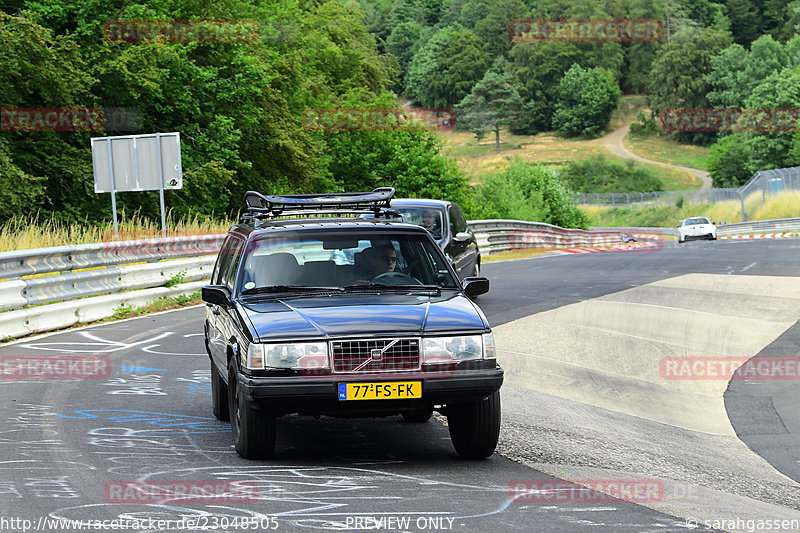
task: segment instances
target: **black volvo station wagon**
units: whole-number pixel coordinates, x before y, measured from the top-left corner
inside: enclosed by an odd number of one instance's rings
[[[450,436],[457,453],[465,458],[484,458],[494,453],[500,430],[500,395],[504,371],[497,365],[492,331],[481,309],[470,299],[489,290],[488,278],[468,277],[461,281],[427,230],[405,222],[400,214],[391,209],[392,188],[380,188],[370,193],[267,196],[251,191],[246,194],[247,211],[229,231],[216,262],[211,281],[201,292],[206,303],[205,341],[211,364],[213,414],[221,420],[230,420],[236,450],[243,458],[268,458],[275,449],[276,417],[288,414],[364,417],[401,415],[407,422],[427,422],[436,410],[447,417]]]

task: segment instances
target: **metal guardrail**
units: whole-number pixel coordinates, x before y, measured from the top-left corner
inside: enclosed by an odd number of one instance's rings
[[[197,291],[210,277],[224,234],[214,234],[79,245],[0,252],[0,302],[0,338],[14,337],[66,327],[75,323],[97,320],[113,315],[115,308],[125,305],[144,305],[162,296],[173,296]]]
[[[745,222],[717,225],[717,235],[722,236],[746,234],[778,233],[781,232],[800,232],[800,218],[788,218],[784,219],[778,219],[763,221]]]
[[[126,241],[65,246],[0,252],[0,279],[13,278],[35,274],[70,271],[114,265],[211,254],[217,252],[225,236],[224,234],[212,234]]]
[[[589,230],[569,229],[543,223],[501,219],[470,221],[468,223],[475,234],[480,252],[490,254],[506,250],[515,249],[532,248],[587,247],[617,244],[621,242],[621,232],[616,229],[595,229]]]

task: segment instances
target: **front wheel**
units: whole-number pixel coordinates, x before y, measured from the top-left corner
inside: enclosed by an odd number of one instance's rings
[[[447,412],[448,426],[451,440],[457,452],[461,457],[469,459],[480,459],[488,457],[494,453],[499,437],[501,414],[500,393],[497,391],[485,399],[465,404],[459,404],[448,408]]]
[[[261,459],[269,457],[273,452],[275,447],[276,427],[275,416],[265,411],[254,409],[239,390],[237,361],[235,357],[231,357],[228,367],[228,385],[231,428],[236,451],[242,457],[248,459]]]
[[[228,390],[227,386],[220,375],[215,364],[212,359],[211,364],[211,382],[212,404],[212,411],[215,417],[222,421],[226,421],[230,420],[230,414],[228,402]]]

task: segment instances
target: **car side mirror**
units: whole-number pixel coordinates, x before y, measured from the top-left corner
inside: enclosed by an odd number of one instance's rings
[[[218,305],[226,307],[230,307],[232,304],[227,287],[220,285],[207,285],[202,287],[201,296],[202,300],[207,303]]]
[[[455,242],[463,242],[471,240],[472,236],[470,233],[466,232],[459,232],[455,234],[454,239]]]
[[[485,277],[465,277],[462,282],[462,286],[465,293],[470,297],[475,297],[488,292],[490,287],[489,279]]]

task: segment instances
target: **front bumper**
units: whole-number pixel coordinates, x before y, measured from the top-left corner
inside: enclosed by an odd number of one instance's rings
[[[441,372],[371,373],[361,375],[345,374],[318,376],[269,377],[238,375],[238,386],[245,399],[258,409],[268,410],[277,415],[295,413],[315,415],[350,416],[382,416],[401,413],[405,411],[438,407],[480,400],[499,390],[503,382],[503,370],[496,365],[492,368],[460,370]],[[338,383],[383,382],[392,382],[397,381],[422,381],[422,397],[418,399],[345,400],[338,399]]]

